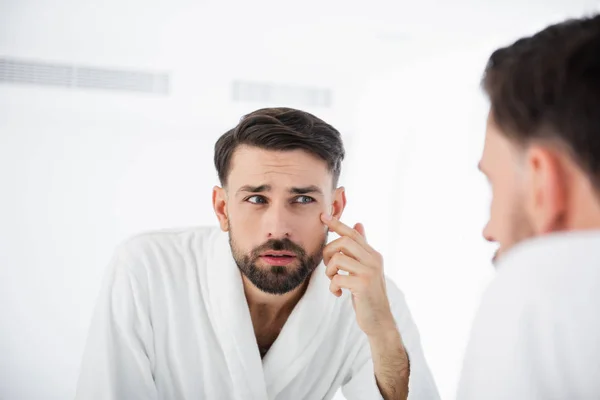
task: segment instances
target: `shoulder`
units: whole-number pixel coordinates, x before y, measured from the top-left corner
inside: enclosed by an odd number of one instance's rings
[[[117,264],[119,268],[123,268],[134,274],[140,273],[157,264],[173,262],[190,257],[196,258],[210,251],[218,240],[223,237],[223,233],[218,227],[206,226],[159,230],[142,232],[129,237],[118,245],[113,256],[113,263]]]
[[[565,377],[565,371],[585,370],[586,363],[597,358],[593,351],[600,331],[600,315],[597,311],[597,305],[600,300],[600,235],[591,233],[557,234],[526,241],[512,249],[499,261],[497,275],[485,291],[474,320],[464,360],[461,388],[461,398],[481,398],[475,395],[483,391],[503,393],[507,399],[514,397],[507,392],[516,390],[534,395],[539,388],[532,384],[532,373],[538,382],[546,382],[548,388],[560,389],[561,385],[556,377]],[[561,398],[573,398],[557,394]]]
[[[600,234],[572,233],[543,237],[525,242],[507,253],[499,263],[497,275],[485,291],[473,324],[471,346],[483,354],[493,347],[499,351],[522,347],[522,353],[532,353],[541,354],[574,337],[583,342],[600,333],[600,314],[596,311],[600,297]]]
[[[167,248],[171,246],[177,246],[192,240],[200,240],[207,241],[223,232],[218,227],[212,226],[198,226],[193,227],[166,229],[141,232],[131,236],[126,239],[119,245],[118,249],[129,251],[133,251],[145,249],[149,247],[156,246]]]
[[[570,303],[577,297],[590,295],[590,290],[585,290],[591,286],[598,287],[600,274],[600,232],[572,232],[544,236],[524,242],[513,249],[499,262],[497,275],[485,292],[482,306],[493,308],[501,303],[504,308],[510,308],[514,311],[523,310],[543,310]],[[550,315],[556,315],[557,310],[553,310]]]

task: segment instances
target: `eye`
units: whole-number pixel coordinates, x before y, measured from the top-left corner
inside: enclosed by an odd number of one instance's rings
[[[305,196],[299,196],[294,199],[295,204],[296,203],[305,204],[309,204],[315,202],[315,199],[311,198],[313,197]]]
[[[256,196],[252,196],[246,199],[246,201],[252,204],[266,204],[267,202],[265,198],[263,196],[255,195]]]

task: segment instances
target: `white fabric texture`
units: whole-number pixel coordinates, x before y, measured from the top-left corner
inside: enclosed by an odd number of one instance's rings
[[[457,398],[461,400],[521,400],[548,400],[557,399],[584,400],[600,398],[600,231],[557,233],[525,242],[508,252],[498,265],[498,273],[485,294],[475,320],[466,353]]]
[[[277,399],[331,399],[340,387],[348,400],[381,399],[374,375],[369,343],[357,324],[349,295],[337,298],[328,291],[329,283],[322,263],[312,276],[306,292],[289,317],[280,334],[264,358],[260,357],[240,274],[231,254],[227,235],[217,228],[202,227],[189,229],[162,231],[137,235],[119,247],[110,266],[95,310],[82,364],[76,398],[81,400],[224,399],[256,400]],[[410,399],[439,399],[438,393],[423,354],[418,333],[402,294],[392,282],[388,281],[390,303],[411,360]]]

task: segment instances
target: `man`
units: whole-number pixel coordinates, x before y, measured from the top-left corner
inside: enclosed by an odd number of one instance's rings
[[[347,399],[438,399],[438,394],[421,349],[419,335],[400,290],[384,277],[382,257],[367,242],[362,224],[350,228],[339,221],[347,201],[342,187],[337,187],[344,151],[339,131],[312,115],[295,109],[261,109],[244,117],[238,126],[224,134],[215,145],[215,164],[221,184],[213,189],[213,205],[220,227],[157,232],[140,235],[126,242],[116,253],[96,309],[86,349],[77,394],[77,399],[331,399],[340,387]],[[327,244],[327,231],[337,232],[341,237]]]
[[[475,321],[465,358],[458,399],[528,399],[598,399],[600,395],[600,15],[555,25],[493,53],[482,82],[492,104],[480,167],[489,180],[493,193],[489,222],[484,231],[485,239],[499,243],[496,278],[486,292]]]

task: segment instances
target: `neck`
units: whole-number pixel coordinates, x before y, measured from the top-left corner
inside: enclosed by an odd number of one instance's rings
[[[259,315],[261,319],[276,319],[280,317],[289,315],[295,306],[304,294],[310,279],[310,275],[305,282],[290,292],[280,295],[265,293],[252,284],[245,275],[242,275],[245,294],[251,314],[253,318]]]
[[[576,182],[573,186],[573,191],[570,197],[571,201],[568,208],[565,226],[566,230],[593,230],[600,229],[600,196],[596,190],[588,181]]]
[[[567,227],[567,230],[600,230],[600,211],[596,212],[577,212],[571,220]]]

